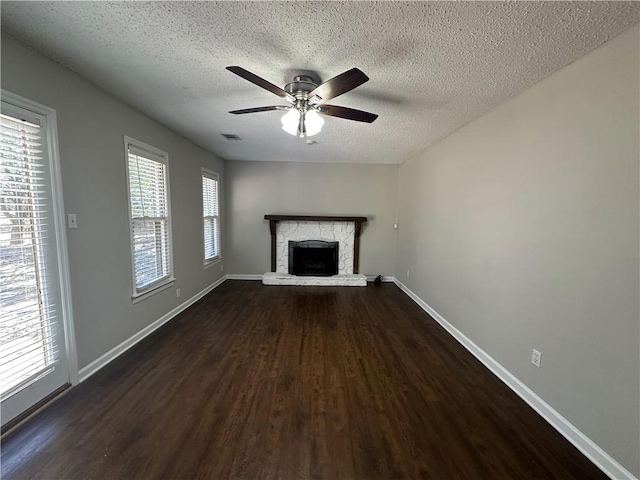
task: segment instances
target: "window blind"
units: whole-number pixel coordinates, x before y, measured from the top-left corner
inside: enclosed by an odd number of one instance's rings
[[[137,294],[152,287],[159,282],[170,277],[171,273],[170,248],[170,231],[166,163],[153,155],[130,145],[128,151],[129,189],[131,220],[131,230],[135,288]]]
[[[204,251],[205,261],[210,261],[215,259],[220,256],[220,237],[218,189],[218,175],[214,172],[203,170],[202,177],[203,199],[203,217],[204,239]]]
[[[58,282],[55,269],[48,266],[46,253],[48,239],[55,235],[53,220],[46,214],[51,209],[43,153],[45,140],[38,120],[26,121],[1,113],[0,121],[0,395],[4,400],[52,368],[60,357],[54,327],[59,320],[59,315],[53,292]]]

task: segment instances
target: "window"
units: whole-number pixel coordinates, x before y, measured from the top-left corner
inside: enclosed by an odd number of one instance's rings
[[[171,233],[168,170],[168,155],[164,152],[125,136],[127,155],[127,166],[129,189],[129,200],[134,290],[133,299],[172,282]]]
[[[220,250],[220,229],[219,206],[219,178],[218,173],[202,168],[203,214],[204,250],[204,256],[205,264],[215,261],[221,257]]]

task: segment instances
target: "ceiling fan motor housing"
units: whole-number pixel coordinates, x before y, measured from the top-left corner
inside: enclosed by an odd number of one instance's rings
[[[310,103],[309,93],[316,89],[318,85],[314,82],[312,77],[305,75],[299,75],[294,77],[293,82],[286,84],[284,90],[294,96],[296,100],[294,107],[300,111],[302,115],[313,106],[313,102]]]
[[[289,83],[285,85],[285,91],[297,97],[298,95],[303,96],[306,98],[308,93],[314,90],[318,86],[313,80],[310,76],[302,75],[298,75],[300,76],[295,76],[293,82]]]

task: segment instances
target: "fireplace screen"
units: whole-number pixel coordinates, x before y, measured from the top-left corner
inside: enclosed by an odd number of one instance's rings
[[[331,276],[338,274],[338,248],[339,242],[329,242],[317,240],[309,240],[305,241],[289,241],[289,274],[301,276]]]

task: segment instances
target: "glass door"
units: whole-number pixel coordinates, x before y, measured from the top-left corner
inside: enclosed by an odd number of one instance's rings
[[[3,101],[0,116],[0,384],[1,418],[3,426],[26,410],[69,382],[63,314],[58,241],[60,231],[56,227],[50,158],[50,140],[47,133],[47,117]]]

